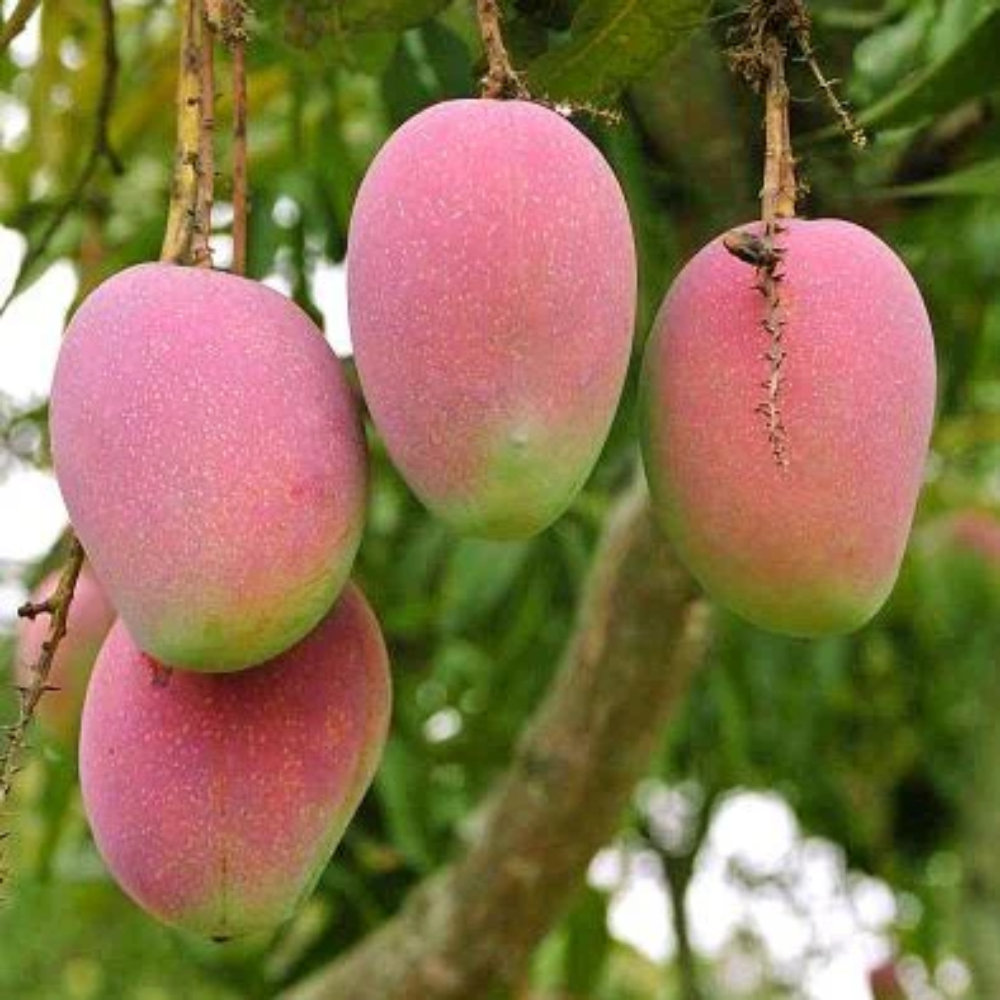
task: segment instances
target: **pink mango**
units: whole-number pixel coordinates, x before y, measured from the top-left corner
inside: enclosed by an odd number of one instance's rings
[[[332,611],[306,639],[265,665],[236,673],[212,674],[168,670],[140,651],[121,622],[112,631],[94,670],[84,709],[80,751],[80,772],[84,803],[97,846],[118,883],[140,905],[163,921],[221,940],[274,928],[288,918],[313,888],[374,776],[387,734],[391,696],[387,657],[377,620],[358,589],[349,585]]]
[[[361,187],[352,217],[348,255],[348,294],[354,350],[366,401],[392,458],[413,489],[432,510],[462,532],[498,538],[527,537],[545,528],[565,510],[595,464],[614,417],[629,359],[636,298],[635,250],[627,207],[616,179],[597,149],[562,117],[538,105],[519,101],[457,100],[434,105],[402,126],[378,154]]]
[[[220,671],[244,668],[279,654],[308,633],[328,611],[347,579],[362,534],[368,461],[356,405],[335,355],[306,315],[283,296],[255,282],[220,272],[148,263],[117,274],[88,297],[72,320],[59,359],[51,399],[51,427],[55,468],[71,520],[113,602],[140,647],[171,666]]]
[[[706,247],[683,269],[667,295],[648,345],[643,374],[644,459],[657,514],[684,561],[712,596],[761,627],[804,637],[851,631],[868,621],[885,601],[897,577],[923,475],[935,403],[935,360],[930,322],[917,287],[902,262],[872,233],[841,220],[792,221],[779,241],[786,249],[781,295],[786,317],[784,369],[778,404],[787,434],[787,466],[783,468],[773,456],[764,416],[755,410],[766,394],[768,339],[760,325],[767,312],[750,266],[729,254],[719,238]]]
[[[45,694],[39,703],[37,715],[46,733],[65,748],[75,751],[79,729],[81,712],[88,680],[99,651],[115,619],[115,611],[89,565],[85,564],[78,579],[67,623],[67,632],[56,652],[47,682],[58,689]],[[42,644],[48,637],[52,621],[46,614],[33,620],[19,619],[15,665],[17,682],[25,686],[31,682],[31,669],[40,657]],[[54,594],[60,578],[61,570],[46,576],[31,595],[32,602],[42,602]]]

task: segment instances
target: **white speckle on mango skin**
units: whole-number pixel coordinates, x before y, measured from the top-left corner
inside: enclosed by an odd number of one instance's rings
[[[387,734],[392,701],[387,656],[377,621],[360,591],[350,583],[329,615],[298,645],[266,664],[236,673],[167,672],[139,650],[121,622],[113,628],[96,664],[84,708],[80,750],[80,776],[85,808],[98,848],[119,884],[143,907],[161,920],[211,937],[226,938],[272,929],[288,918],[314,886],[375,774]]]
[[[353,345],[366,401],[394,462],[423,502],[462,531],[496,537],[522,537],[542,530],[566,508],[598,457],[620,397],[631,350],[637,283],[634,243],[627,208],[617,180],[595,146],[555,112],[521,101],[456,100],[438,104],[405,123],[381,150],[362,184],[352,218],[348,254],[348,293]]]
[[[776,464],[758,406],[767,372],[763,298],[754,287],[754,270],[727,252],[720,236],[692,259],[674,282],[657,318],[644,361],[642,399],[644,460],[658,516],[690,569],[712,595],[753,622],[771,630],[806,636],[849,631],[862,626],[886,600],[898,574],[922,480],[934,414],[936,371],[931,324],[915,282],[894,252],[870,232],[840,219],[786,222],[781,297],[786,319],[781,414],[787,433],[788,468]]]
[[[367,457],[357,409],[336,357],[307,316],[290,301],[258,283],[219,272],[148,263],[119,273],[92,293],[74,316],[61,352],[52,393],[51,423],[55,469],[71,520],[116,608],[141,646],[164,663],[196,669],[234,670],[264,661],[299,640],[327,612],[347,578],[362,532],[367,483]]]

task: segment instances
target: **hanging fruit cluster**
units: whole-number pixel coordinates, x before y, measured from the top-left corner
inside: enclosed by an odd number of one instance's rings
[[[323,336],[294,304],[257,283],[213,270],[156,262],[120,273],[89,295],[68,329],[51,396],[55,470],[75,529],[92,565],[79,585],[81,606],[102,584],[119,617],[97,658],[83,713],[79,761],[85,803],[98,846],[123,887],[154,915],[219,939],[276,926],[310,890],[372,779],[385,740],[391,706],[387,656],[376,618],[349,577],[363,531],[368,459],[356,399]],[[931,329],[918,290],[897,256],[871,233],[842,220],[797,221],[783,69],[786,34],[763,22],[756,79],[767,98],[768,152],[762,220],[712,242],[679,274],[656,321],[642,370],[643,452],[656,512],[683,560],[712,596],[768,629],[816,636],[857,628],[875,613],[894,583],[912,519],[934,412],[935,373]],[[634,241],[622,190],[598,149],[557,112],[528,101],[491,24],[485,91],[491,99],[449,101],[418,114],[389,140],[368,172],[355,206],[348,249],[350,323],[364,400],[395,464],[419,498],[457,531],[506,540],[540,533],[564,512],[593,469],[615,415],[630,359],[637,287]]]

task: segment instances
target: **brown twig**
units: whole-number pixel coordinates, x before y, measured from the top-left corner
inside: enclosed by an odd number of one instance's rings
[[[790,95],[784,73],[785,51],[780,39],[771,36],[765,45],[768,75],[765,97],[765,173],[761,196],[765,243],[768,253],[758,271],[758,287],[767,305],[762,325],[770,341],[764,356],[769,369],[763,388],[766,394],[756,409],[764,417],[773,457],[780,468],[787,468],[789,463],[787,437],[782,412],[783,371],[787,353],[784,341],[786,317],[781,298],[782,262],[784,251],[778,241],[782,229],[780,220],[795,217],[797,194],[795,163],[791,146],[789,114]]]
[[[477,15],[482,39],[487,61],[487,72],[482,81],[481,97],[490,99],[527,98],[528,91],[520,77],[513,67],[510,57],[503,40],[501,25],[502,18],[499,0],[477,0]]]
[[[855,146],[862,150],[868,145],[868,139],[864,130],[854,118],[850,110],[837,94],[835,88],[836,82],[826,77],[816,57],[807,23],[806,27],[795,30],[794,35],[803,60],[809,68],[817,84],[823,92],[827,102],[844,132]]]
[[[200,92],[200,69],[203,26],[200,0],[180,0],[180,19],[181,29],[178,84],[176,101],[177,121],[176,146],[171,186],[169,211],[160,259],[174,263],[189,262],[197,215],[199,182],[199,144],[201,115]]]
[[[663,727],[680,703],[705,654],[709,636],[708,611],[687,574],[677,565],[654,525],[645,492],[636,490],[616,504],[595,559],[562,670],[521,738],[513,761],[471,827],[475,831],[465,855],[417,889],[397,915],[352,951],[284,994],[280,1000],[462,1000],[487,996],[520,978],[531,954],[578,889],[593,854],[614,835],[633,788],[662,739]]]
[[[25,28],[31,17],[40,6],[42,0],[20,0],[5,23],[0,24],[0,55],[6,52],[12,42]]]
[[[13,790],[14,779],[20,770],[19,761],[26,744],[28,731],[34,719],[37,706],[45,693],[53,689],[47,681],[58,649],[67,632],[67,621],[78,578],[84,561],[84,552],[77,538],[71,537],[69,555],[55,592],[50,598],[38,603],[28,603],[18,610],[19,615],[32,620],[43,614],[51,615],[50,628],[37,659],[30,667],[30,682],[25,686],[18,686],[19,698],[18,716],[12,724],[3,728],[3,745],[0,754],[0,812],[4,808]],[[0,882],[5,881],[8,874],[5,862],[0,857]]]
[[[811,19],[804,0],[750,0],[741,40],[730,51],[731,65],[759,92],[765,95],[765,170],[761,193],[762,245],[756,252],[757,286],[766,303],[762,326],[770,341],[763,357],[767,363],[767,378],[762,384],[764,397],[755,409],[764,417],[773,457],[781,469],[789,467],[788,436],[781,411],[786,357],[785,335],[787,319],[781,296],[784,250],[778,243],[783,230],[782,220],[794,218],[799,190],[792,147],[789,114],[790,95],[785,75],[786,45],[795,43],[847,135],[860,148],[868,141],[816,61],[811,41]],[[747,234],[729,234],[725,247],[742,259],[740,237]]]
[[[36,264],[43,258],[52,241],[70,214],[80,207],[89,186],[103,161],[107,162],[115,174],[121,174],[124,168],[113,148],[109,136],[109,123],[115,100],[120,67],[117,45],[116,16],[112,0],[101,0],[100,7],[103,30],[103,77],[95,115],[93,139],[86,159],[74,184],[60,203],[34,243],[28,248],[20,264],[12,286],[0,305],[1,317],[11,303],[24,289]]]
[[[783,419],[782,402],[787,349],[785,344],[786,316],[781,297],[785,249],[780,243],[782,220],[795,217],[798,189],[789,120],[790,94],[785,74],[786,38],[809,29],[808,15],[800,0],[754,0],[749,7],[742,40],[730,50],[730,63],[765,100],[765,160],[763,181],[760,193],[762,228],[760,236],[742,233],[729,233],[723,243],[736,257],[753,264],[757,272],[756,285],[766,304],[761,325],[769,341],[764,356],[768,374],[761,386],[765,394],[754,410],[763,416],[773,459],[781,470],[789,467],[788,433]],[[744,252],[748,243],[753,246],[752,252]]]
[[[232,194],[233,216],[232,234],[233,240],[233,253],[232,272],[245,276],[247,265],[248,217],[249,212],[247,126],[247,106],[246,47],[248,39],[246,24],[247,5],[243,0],[231,0],[222,23],[223,38],[232,53],[233,106],[233,190]]]
[[[199,93],[198,102],[199,111],[196,213],[192,244],[192,262],[197,266],[210,268],[212,264],[212,253],[211,242],[215,171],[214,138],[215,120],[214,116],[215,94],[214,53],[216,31],[215,22],[206,4],[202,3],[200,13],[202,25],[198,70]]]

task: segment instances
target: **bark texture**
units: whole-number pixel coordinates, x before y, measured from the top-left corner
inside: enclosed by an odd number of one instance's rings
[[[416,889],[399,914],[357,947],[287,992],[282,1000],[454,1000],[486,997],[491,989],[517,981],[534,949],[564,910],[581,881],[593,854],[613,836],[635,783],[643,775],[663,735],[663,727],[681,699],[704,654],[708,638],[708,609],[653,525],[645,489],[630,492],[614,509],[595,559],[563,667],[523,735],[511,765],[479,813],[465,852],[457,861]]]

